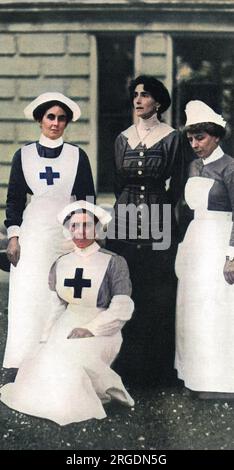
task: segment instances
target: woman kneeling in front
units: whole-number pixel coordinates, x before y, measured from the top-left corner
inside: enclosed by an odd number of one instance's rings
[[[134,304],[130,297],[131,287],[127,265],[123,258],[100,248],[95,239],[97,227],[106,224],[111,218],[106,211],[85,201],[78,201],[68,205],[59,215],[59,220],[68,228],[74,244],[73,251],[57,259],[50,271],[50,287],[53,292],[53,305],[41,339],[46,344],[41,344],[38,349],[25,359],[20,367],[14,383],[7,384],[1,388],[1,401],[18,411],[52,420],[62,425],[94,418],[101,419],[106,416],[103,404],[115,399],[131,407],[135,403],[126,390],[120,377],[110,367],[119,352],[122,343],[121,328],[132,315]]]

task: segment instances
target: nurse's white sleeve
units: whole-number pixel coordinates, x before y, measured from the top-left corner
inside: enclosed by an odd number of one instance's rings
[[[134,303],[131,298],[127,295],[115,295],[112,299],[108,309],[98,314],[96,318],[84,326],[95,336],[107,336],[112,335],[118,332],[131,317],[134,310]]]

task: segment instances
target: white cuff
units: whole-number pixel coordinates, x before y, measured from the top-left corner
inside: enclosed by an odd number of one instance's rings
[[[134,309],[134,303],[131,298],[127,295],[114,295],[108,308],[99,313],[96,317],[87,324],[83,325],[95,336],[110,335],[114,334],[122,328],[126,321],[130,319]]]
[[[232,258],[234,258],[234,246],[230,246],[230,244],[226,252],[226,255]]]
[[[13,226],[8,227],[7,231],[7,235],[8,239],[12,238],[13,237],[19,237],[20,233],[20,227],[16,225],[11,225]]]
[[[111,336],[115,334],[121,330],[126,322],[118,320],[117,320],[110,323],[104,327],[102,326],[100,326],[92,325],[87,328],[93,335],[94,336]]]

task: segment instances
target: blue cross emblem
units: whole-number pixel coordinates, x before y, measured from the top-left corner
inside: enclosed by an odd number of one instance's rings
[[[47,181],[47,185],[53,185],[54,183],[54,178],[60,178],[60,173],[58,172],[53,172],[53,171],[52,167],[46,166],[45,169],[45,173],[39,172],[40,179],[46,179]]]
[[[74,293],[73,297],[76,298],[81,298],[82,296],[82,290],[84,287],[89,288],[87,287],[91,287],[91,280],[89,279],[82,279],[83,273],[83,268],[76,268],[75,274],[75,278],[73,279],[65,279],[64,282],[64,286],[67,287],[73,287],[74,289]]]

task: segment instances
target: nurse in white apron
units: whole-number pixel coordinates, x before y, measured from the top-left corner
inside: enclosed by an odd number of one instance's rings
[[[185,189],[185,197],[188,204],[194,211],[194,220],[190,223],[183,241],[179,246],[176,261],[176,272],[179,280],[177,300],[176,325],[176,358],[175,365],[177,369],[179,378],[183,380],[187,388],[200,393],[199,398],[234,398],[234,285],[234,216],[234,159],[225,153],[219,145],[220,140],[225,134],[225,120],[202,101],[196,100],[188,103],[186,109],[187,120],[185,129],[190,143],[198,158],[191,163],[189,177]]]
[[[92,175],[88,158],[84,151],[76,145],[64,143],[62,135],[69,121],[76,121],[80,116],[80,108],[76,103],[60,93],[44,93],[27,106],[24,111],[26,118],[33,119],[38,122],[41,128],[41,135],[39,141],[28,144],[16,152],[13,159],[7,198],[5,224],[7,228],[9,241],[7,252],[11,265],[8,318],[8,333],[3,366],[7,368],[18,368],[26,354],[38,343],[44,323],[51,305],[51,294],[48,287],[48,275],[51,264],[63,250],[61,243],[63,239],[61,227],[56,218],[57,213],[67,204],[73,200],[95,196]],[[27,197],[31,195],[31,201],[26,205]]]
[[[106,415],[103,405],[113,399],[132,407],[134,402],[124,386],[120,377],[110,367],[119,352],[122,343],[121,328],[131,317],[135,305],[130,297],[131,285],[126,261],[121,257],[100,247],[94,239],[96,230],[95,223],[107,224],[111,217],[106,211],[85,201],[78,201],[67,206],[60,214],[60,221],[67,220],[74,244],[73,251],[58,258],[50,270],[50,284],[53,300],[53,308],[47,312],[47,318],[41,339],[43,343],[25,359],[20,367],[14,383],[9,383],[1,388],[1,400],[10,407],[24,413],[52,420],[61,425],[77,422],[93,418],[103,419]]]

